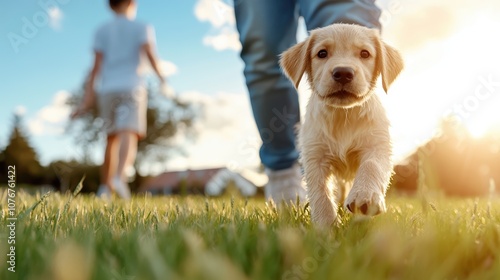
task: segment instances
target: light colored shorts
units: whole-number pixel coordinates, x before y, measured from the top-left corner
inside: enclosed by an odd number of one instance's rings
[[[98,95],[99,114],[103,121],[104,125],[104,130],[108,135],[112,135],[122,131],[129,131],[137,133],[140,139],[146,135],[147,122],[146,118],[147,106],[147,91],[143,89],[137,89],[139,90],[101,94]]]

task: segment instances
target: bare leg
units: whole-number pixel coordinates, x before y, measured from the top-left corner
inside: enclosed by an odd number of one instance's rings
[[[101,183],[105,185],[112,191],[114,190],[114,186],[112,180],[112,179],[116,173],[117,156],[118,152],[118,139],[117,135],[108,135],[107,139],[107,143],[105,153],[104,161],[101,168]]]
[[[118,160],[117,172],[116,175],[124,182],[126,178],[126,171],[128,167],[133,166],[136,158],[137,152],[138,140],[138,136],[136,133],[128,131],[123,131],[118,134],[120,145]]]

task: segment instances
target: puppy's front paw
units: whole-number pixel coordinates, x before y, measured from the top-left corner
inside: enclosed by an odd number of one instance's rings
[[[345,201],[344,205],[350,212],[355,213],[360,213],[364,215],[372,216],[377,215],[386,211],[385,199],[383,193],[377,190],[373,189],[365,188],[361,188],[354,186],[350,193]]]

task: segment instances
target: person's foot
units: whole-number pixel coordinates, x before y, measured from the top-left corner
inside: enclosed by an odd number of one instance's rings
[[[131,195],[130,190],[128,184],[123,181],[118,177],[114,177],[113,182],[114,185],[114,189],[116,193],[120,198],[125,199],[127,200],[131,198]]]
[[[265,194],[266,200],[272,200],[275,204],[279,206],[283,200],[286,203],[295,203],[298,197],[301,203],[306,203],[306,191],[302,183],[302,173],[299,164],[294,164],[293,166],[287,169],[274,171],[266,168],[266,172],[269,178],[269,181],[265,187]]]
[[[102,199],[108,200],[111,199],[111,192],[109,188],[106,185],[102,184],[101,184],[98,189],[96,193],[96,196]]]

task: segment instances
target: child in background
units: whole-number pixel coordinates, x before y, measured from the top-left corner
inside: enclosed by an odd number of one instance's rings
[[[125,199],[130,199],[130,192],[126,178],[126,170],[132,167],[135,162],[139,138],[145,137],[146,129],[147,94],[144,78],[141,72],[141,57],[146,56],[152,68],[160,80],[162,88],[166,87],[165,82],[159,70],[158,61],[155,55],[155,35],[153,27],[135,20],[137,5],[135,0],[109,0],[109,5],[115,15],[113,19],[100,27],[96,32],[93,48],[95,55],[94,64],[87,83],[82,103],[70,116],[75,118],[87,112],[97,102],[100,116],[104,122],[104,128],[107,134],[107,142],[104,159],[101,171],[101,184],[97,196],[109,196],[113,192]],[[101,78],[96,97],[94,89],[95,82],[97,77]]]

